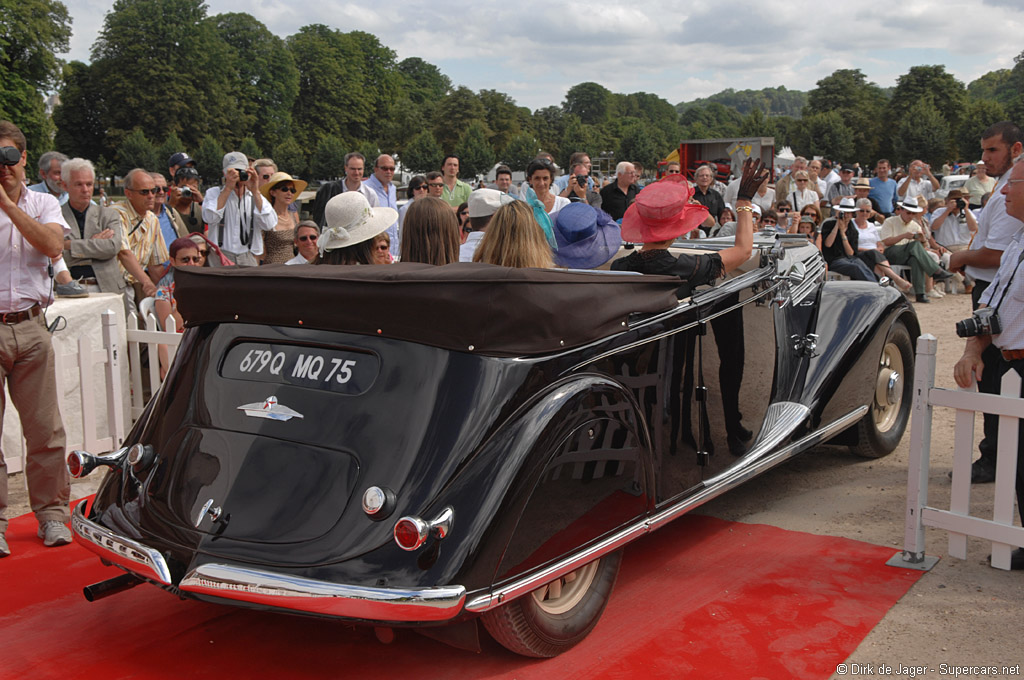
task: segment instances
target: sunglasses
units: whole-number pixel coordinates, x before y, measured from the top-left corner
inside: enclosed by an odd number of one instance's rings
[[[202,262],[202,256],[185,256],[179,259],[181,262],[186,264],[193,263],[197,263],[197,264]]]
[[[299,241],[303,242],[312,241],[314,242],[317,241],[318,237],[317,235],[307,235],[298,237]]]
[[[377,246],[376,245],[376,249],[383,252],[384,251],[388,251],[389,249],[389,245],[383,243]]]
[[[799,183],[803,182],[807,182],[810,180],[804,179],[797,179],[796,182]]]
[[[439,182],[435,183],[431,182],[426,184],[429,187],[441,187],[443,186],[443,182]]]
[[[152,188],[150,189],[127,189],[128,191],[132,191],[144,195],[148,195],[152,194],[155,195],[162,192],[162,190],[158,188]]]
[[[378,166],[378,169],[387,172],[393,172],[396,170],[396,166]]]
[[[424,184],[413,188],[413,191],[428,190],[428,186]]]
[[[297,191],[295,187],[291,185],[286,186],[274,186],[274,190],[292,193],[296,193]]]
[[[208,254],[208,250],[204,249],[198,251],[201,258],[206,258]]]

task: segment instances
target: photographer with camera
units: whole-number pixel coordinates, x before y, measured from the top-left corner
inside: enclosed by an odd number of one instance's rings
[[[186,227],[187,233],[205,232],[205,226],[202,217],[202,205],[204,197],[199,188],[199,174],[193,167],[185,166],[177,169],[172,179],[173,183],[169,193],[168,200],[170,205],[177,213]]]
[[[954,368],[954,377],[960,387],[967,388],[984,377],[998,385],[1003,375],[1012,368],[1024,377],[1024,264],[1024,232],[1018,231],[1003,254],[996,275],[979,299],[979,307],[971,318],[957,323],[956,329],[959,336],[968,338],[962,356]],[[1024,163],[1014,163],[1009,180],[1000,182],[1006,213],[1018,220],[1024,221]],[[1019,513],[1024,520],[1024,420],[1020,420],[1018,428],[1017,466],[1015,482]],[[1011,555],[1011,569],[1018,570],[1024,569],[1024,548],[1016,548]],[[998,352],[985,354],[986,348],[994,346]]]
[[[269,201],[265,201],[257,188],[257,174],[243,153],[232,150],[223,157],[224,186],[209,189],[203,202],[203,218],[209,227],[209,236],[227,257],[240,266],[256,266],[264,248],[262,232],[274,230],[277,222],[277,216]]]
[[[601,209],[602,203],[602,198],[599,193],[589,188],[592,184],[589,175],[588,167],[581,162],[571,166],[571,173],[568,177],[566,191],[562,194],[568,198],[570,202],[584,202],[597,209]]]
[[[934,242],[944,250],[951,253],[966,250],[978,229],[977,220],[967,204],[967,195],[957,188],[949,192],[944,206],[937,209],[932,213],[931,226]],[[972,280],[965,275],[965,292],[970,292],[972,285]]]

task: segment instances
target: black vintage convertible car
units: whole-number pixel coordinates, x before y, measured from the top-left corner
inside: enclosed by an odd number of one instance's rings
[[[93,501],[77,508],[72,523],[81,543],[127,573],[85,589],[92,599],[147,581],[181,597],[356,621],[382,628],[408,626],[465,648],[476,645],[480,622],[502,644],[520,654],[551,657],[581,640],[596,624],[614,586],[623,546],[774,465],[823,442],[850,446],[865,456],[884,456],[896,446],[907,424],[918,322],[906,299],[889,285],[826,281],[824,261],[803,237],[758,238],[750,261],[718,284],[679,300],[679,279],[621,273],[509,269],[480,264],[194,269],[177,272],[177,298],[188,328],[166,380],[119,450],[103,457],[73,451],[68,465],[77,477],[103,465],[110,469]],[[704,240],[700,249],[725,246]]]

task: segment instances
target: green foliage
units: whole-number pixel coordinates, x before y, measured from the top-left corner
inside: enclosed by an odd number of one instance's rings
[[[682,113],[693,107],[703,108],[714,102],[736,110],[740,115],[746,115],[755,108],[760,109],[770,117],[780,115],[799,117],[804,106],[807,102],[807,94],[800,91],[789,90],[783,86],[773,88],[769,87],[758,90],[740,90],[726,89],[709,97],[681,103],[676,108]]]
[[[295,177],[304,177],[308,168],[308,162],[307,157],[303,149],[296,141],[293,137],[289,136],[273,148],[273,158],[281,170],[290,174]]]
[[[533,129],[540,148],[545,150],[557,157],[560,152],[562,138],[565,126],[565,115],[562,109],[556,106],[549,106],[534,112],[531,119]]]
[[[135,168],[141,168],[151,171],[158,171],[161,165],[157,161],[156,149],[153,144],[139,128],[135,128],[124,137],[116,152],[115,161],[115,170],[118,175],[124,176],[129,171]]]
[[[17,124],[25,135],[31,162],[41,153],[51,148],[53,127],[45,112],[43,93],[52,88],[61,75],[62,63],[54,54],[67,51],[71,28],[68,12],[64,4],[55,0],[0,0],[0,119],[8,119]]]
[[[808,154],[834,159],[850,159],[856,152],[853,131],[845,124],[838,111],[829,111],[808,116],[803,119],[806,127]]]
[[[495,151],[501,152],[512,138],[524,131],[524,117],[527,125],[529,121],[529,115],[524,116],[513,100],[509,95],[493,90],[481,90],[478,96],[485,110],[486,124],[491,132],[488,139],[489,144]]]
[[[257,143],[256,140],[251,137],[245,137],[238,146],[238,150],[240,151],[250,158],[259,158],[263,157],[263,153],[260,147]]]
[[[892,139],[892,146],[896,162],[907,164],[915,159],[919,159],[935,167],[939,167],[948,158],[949,152],[950,128],[939,109],[926,100],[923,99],[911,105],[897,126]]]
[[[437,67],[417,57],[410,57],[397,64],[397,71],[401,78],[401,87],[410,100],[419,105],[437,102],[448,94],[452,89],[451,79],[441,73]]]
[[[95,81],[93,67],[77,61],[65,65],[63,83],[60,93],[61,104],[53,111],[53,122],[57,129],[54,141],[55,147],[71,157],[82,157],[98,162],[109,160],[113,157],[106,146],[105,131],[105,110],[95,94],[99,85]]]
[[[596,125],[604,122],[609,118],[612,93],[604,87],[596,83],[590,82],[585,82],[574,86],[567,92],[563,107],[565,113],[577,116],[583,124]]]
[[[432,133],[428,130],[421,130],[409,143],[401,157],[402,163],[406,169],[415,173],[424,173],[434,170],[440,170],[444,152]]]
[[[479,122],[486,126],[486,111],[478,96],[466,87],[459,86],[439,102],[435,115],[434,123],[432,127],[435,138],[441,146],[445,153],[453,153],[460,138],[473,122]],[[489,136],[491,131],[487,130],[485,134]]]
[[[1011,69],[999,69],[987,73],[968,84],[966,90],[968,97],[975,100],[991,100],[1003,103],[1005,99],[1006,89],[1011,73]]]
[[[344,174],[344,157],[348,151],[346,146],[341,139],[333,135],[326,135],[320,139],[310,160],[310,173],[311,177],[319,180],[330,181]]]
[[[206,21],[206,4],[201,0],[116,0],[106,16],[103,27],[92,49],[93,90],[91,103],[100,107],[103,116],[107,150],[114,151],[132,128],[140,127],[158,138],[176,131],[189,148],[195,148],[204,134],[230,141],[238,109],[227,93],[231,92],[231,58],[226,44],[217,35],[213,24]]]
[[[641,163],[647,168],[653,168],[657,166],[657,162],[667,153],[664,145],[657,142],[655,136],[651,134],[651,125],[638,120],[625,132],[618,149],[618,159]],[[565,165],[565,171],[571,171],[569,167]]]
[[[966,160],[971,162],[980,156],[980,146],[981,134],[991,125],[1008,119],[1005,109],[998,101],[986,99],[984,100],[969,100],[965,108],[961,122],[955,133],[956,141],[957,158]]]
[[[191,154],[196,161],[196,168],[204,182],[211,186],[220,184],[223,174],[222,168],[223,164],[224,149],[213,135],[205,135],[200,141],[195,153]]]
[[[290,133],[292,118],[291,111],[298,93],[299,73],[292,56],[282,39],[274,35],[260,22],[249,14],[227,13],[212,17],[208,20],[221,40],[226,44],[230,68],[230,89],[226,96],[233,104],[231,137],[229,141],[237,141],[244,137],[253,137],[265,148],[271,148]]]
[[[169,167],[166,162],[173,154],[186,151],[184,145],[176,133],[172,132],[166,137],[161,145],[156,148],[156,156],[158,163],[158,170],[166,174]]]
[[[834,111],[838,113],[846,127],[852,131],[855,153],[859,153],[865,162],[877,157],[880,138],[883,133],[883,113],[887,100],[881,89],[866,80],[866,76],[858,69],[841,69],[818,81],[816,88],[808,93],[808,100],[803,112],[805,117]],[[836,156],[830,158],[849,158]]]
[[[776,132],[775,125],[772,119],[766,118],[764,114],[760,109],[754,108],[743,119],[740,125],[739,132],[739,136],[744,137],[774,137]]]
[[[537,157],[540,147],[536,139],[529,134],[520,134],[512,138],[499,156],[499,161],[510,167],[514,171],[524,171],[531,160]]]
[[[406,96],[400,96],[393,104],[390,115],[382,122],[379,140],[381,147],[399,155],[403,154],[411,140],[426,127],[427,115],[427,109],[432,108],[417,104]]]
[[[485,174],[494,166],[494,152],[487,138],[487,130],[483,123],[474,120],[467,128],[456,145],[455,154],[460,158],[460,171],[463,176],[477,176]]]
[[[594,157],[596,148],[595,135],[592,126],[587,125],[575,114],[567,114],[559,152],[555,157],[563,169],[568,165],[569,159],[572,154],[579,151],[583,151]]]
[[[940,140],[933,140],[927,148],[940,147],[944,150],[931,157],[943,160],[954,144],[949,134],[959,126],[966,101],[965,86],[951,74],[947,73],[942,65],[929,66],[915,66],[898,79],[896,88],[888,105],[885,116],[890,121],[897,121],[898,129],[913,127],[912,111],[917,110],[933,110],[938,113],[944,125],[940,127],[946,131],[946,136]],[[906,143],[899,143],[893,138],[893,154],[901,159],[901,152],[909,151]],[[928,105],[920,109],[921,104]],[[929,121],[930,126],[935,121]]]

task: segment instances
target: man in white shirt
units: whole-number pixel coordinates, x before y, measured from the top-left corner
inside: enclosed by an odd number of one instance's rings
[[[203,204],[203,219],[208,224],[209,238],[219,246],[224,254],[239,266],[256,266],[264,248],[262,232],[274,230],[277,223],[277,216],[270,203],[264,200],[257,188],[258,177],[255,168],[251,167],[245,155],[234,150],[223,157],[224,186],[211,188],[207,191]]]
[[[284,263],[287,265],[307,264],[313,262],[318,255],[318,249],[319,227],[315,222],[308,220],[304,220],[298,224],[295,230],[294,244],[298,252],[296,256]]]
[[[897,200],[912,199],[922,196],[927,200],[933,199],[935,190],[941,185],[932,173],[930,166],[919,160],[913,160],[910,166],[909,175],[897,184]]]

